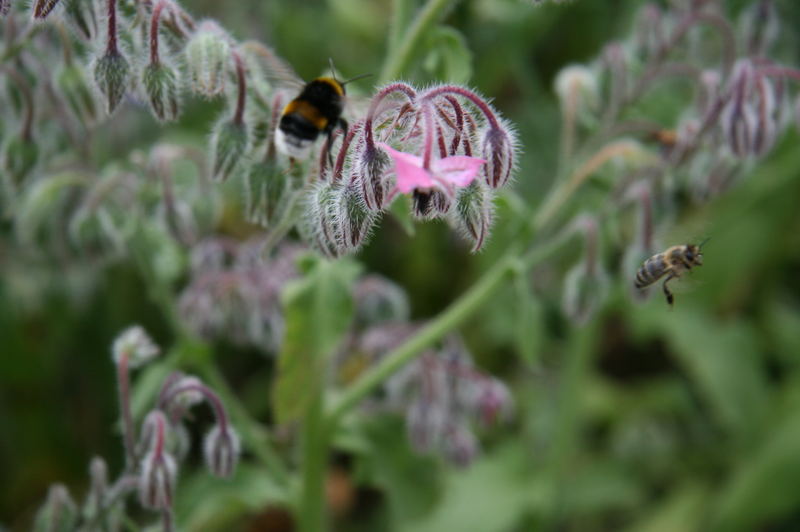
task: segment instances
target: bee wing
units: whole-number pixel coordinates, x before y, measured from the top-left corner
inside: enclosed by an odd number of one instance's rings
[[[298,91],[304,87],[305,83],[296,73],[289,64],[270,48],[256,41],[246,41],[242,46],[246,53],[253,58],[255,63],[270,85],[276,88],[284,88]]]

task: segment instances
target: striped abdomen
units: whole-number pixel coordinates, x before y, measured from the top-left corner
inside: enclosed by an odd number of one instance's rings
[[[664,275],[669,269],[666,259],[666,253],[660,253],[647,259],[642,266],[637,272],[635,282],[635,287],[640,289],[654,283]]]

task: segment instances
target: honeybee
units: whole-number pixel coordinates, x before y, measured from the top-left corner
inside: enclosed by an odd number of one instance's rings
[[[701,248],[707,240],[699,245],[690,244],[673,246],[662,252],[652,256],[645,261],[637,272],[634,285],[639,290],[653,284],[666,275],[662,286],[667,301],[670,306],[674,303],[674,296],[668,286],[669,281],[680,276],[693,267],[703,265]]]

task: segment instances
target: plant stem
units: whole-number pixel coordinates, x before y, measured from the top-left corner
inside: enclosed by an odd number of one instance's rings
[[[303,422],[303,448],[302,487],[299,511],[300,532],[322,532],[325,528],[326,517],[325,512],[325,496],[324,492],[326,467],[328,451],[328,434],[323,416],[324,409],[322,392],[318,392],[309,407]]]
[[[379,83],[385,83],[399,77],[407,68],[424,35],[442,15],[445,10],[457,0],[429,0],[416,17],[406,32],[401,42],[389,52],[379,79]]]

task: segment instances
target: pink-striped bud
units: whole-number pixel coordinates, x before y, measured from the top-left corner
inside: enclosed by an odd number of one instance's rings
[[[477,439],[472,431],[467,427],[461,424],[449,426],[443,438],[442,443],[442,451],[446,459],[451,463],[459,467],[466,467],[470,465],[477,456],[479,452],[479,445]]]
[[[492,225],[494,207],[492,190],[479,181],[474,181],[469,186],[459,190],[454,210],[452,209],[450,219],[455,226],[464,237],[473,243],[472,252],[480,251],[488,236]]]
[[[206,436],[204,442],[204,455],[207,466],[213,475],[220,477],[230,477],[234,472],[239,459],[240,451],[240,441],[238,436],[234,430],[229,426],[225,426],[224,431],[221,424],[216,424],[209,432]]]
[[[481,143],[481,157],[487,161],[483,166],[483,170],[485,181],[490,187],[495,189],[505,185],[511,176],[515,164],[514,155],[517,145],[516,137],[512,129],[500,120],[499,127],[489,127],[484,131]]]
[[[37,0],[33,3],[32,10],[32,16],[34,20],[44,20],[53,10],[59,2],[59,0]]]
[[[173,457],[166,451],[154,449],[146,455],[141,464],[141,470],[139,478],[139,500],[143,507],[154,509],[166,509],[172,507],[175,485],[177,478],[177,464]]]
[[[376,148],[372,142],[365,142],[360,146],[355,158],[352,178],[361,188],[363,200],[367,208],[372,211],[378,211],[382,210],[386,199],[387,191],[385,180],[385,174],[390,162],[388,157],[383,150]]]

